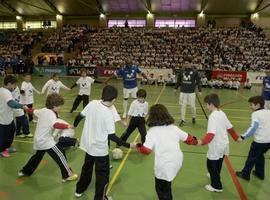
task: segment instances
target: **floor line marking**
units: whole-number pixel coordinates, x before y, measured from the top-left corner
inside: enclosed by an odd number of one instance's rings
[[[111,191],[112,187],[120,173],[123,167],[126,162],[127,159],[130,154],[132,149],[130,148],[125,156],[121,162],[115,173],[112,178],[110,182],[109,181],[109,185],[106,193],[107,194]],[[165,89],[165,87],[164,85],[158,96],[154,104],[156,104],[159,100],[161,96]],[[135,136],[134,142],[136,142],[139,136],[139,133],[137,133],[136,138]]]
[[[238,192],[239,195],[241,200],[247,200],[247,197],[239,181],[236,176],[235,172],[227,156],[225,156],[224,161],[225,159],[225,163],[230,174],[233,181],[235,187]]]

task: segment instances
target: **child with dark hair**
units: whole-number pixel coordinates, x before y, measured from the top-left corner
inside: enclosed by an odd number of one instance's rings
[[[30,159],[24,167],[19,171],[18,176],[31,176],[38,166],[46,152],[49,154],[52,159],[56,162],[59,167],[61,171],[62,177],[63,182],[76,180],[78,176],[72,171],[67,162],[66,156],[64,151],[55,141],[53,135],[53,129],[66,129],[73,128],[73,126],[57,122],[57,116],[60,111],[61,107],[64,103],[63,97],[56,93],[54,93],[47,96],[46,103],[46,107],[38,110],[32,110],[32,112],[37,118],[37,124],[34,139],[34,148],[36,152]]]
[[[143,89],[139,89],[137,92],[137,99],[132,102],[128,112],[128,116],[127,121],[129,121],[129,125],[125,132],[122,134],[120,138],[124,141],[128,141],[127,140],[133,131],[134,131],[137,127],[141,136],[141,142],[144,143],[145,141],[146,131],[145,122],[145,118],[148,112],[148,102],[145,101],[145,99],[147,95],[146,91]]]
[[[77,197],[81,197],[91,182],[94,165],[95,165],[96,182],[95,195],[94,200],[105,200],[110,199],[106,196],[106,192],[109,181],[109,172],[110,174],[109,165],[109,152],[108,139],[114,141],[119,145],[123,145],[127,148],[133,147],[136,145],[131,145],[123,141],[115,135],[115,120],[114,115],[112,109],[114,103],[117,97],[118,93],[117,89],[112,86],[108,85],[103,88],[101,100],[94,100],[90,101],[86,107],[79,113],[74,122],[74,127],[77,127],[81,119],[85,118],[85,121],[81,137],[80,143],[80,147],[85,153],[85,158],[84,163],[82,167],[79,181],[77,182],[75,196]]]
[[[264,155],[270,148],[270,136],[269,132],[270,128],[270,110],[264,108],[265,102],[263,96],[255,96],[248,99],[249,104],[250,102],[250,106],[253,112],[252,115],[252,120],[250,128],[240,137],[244,140],[249,137],[253,136],[254,140],[251,145],[250,148],[247,160],[246,159],[245,165],[241,171],[236,172],[236,175],[241,178],[246,180],[250,180],[251,170],[253,175],[262,180],[264,180],[265,176],[265,160]],[[253,172],[252,170],[255,165],[255,169]]]
[[[226,115],[223,111],[219,109],[220,105],[220,101],[218,95],[213,93],[208,95],[203,99],[206,104],[208,109],[211,113],[208,120],[208,124],[207,133],[202,140],[198,140],[198,145],[204,145],[208,144],[207,161],[207,167],[210,177],[211,183],[205,186],[206,190],[213,192],[222,192],[223,190],[220,175],[221,170],[224,156],[229,154],[229,141],[227,132],[229,132],[233,139],[238,142],[240,141],[239,137]]]
[[[42,89],[41,94],[45,94],[44,93],[47,89],[47,95],[54,93],[58,93],[60,92],[60,88],[62,88],[66,90],[70,90],[70,88],[69,88],[62,83],[59,79],[59,75],[55,74],[53,74],[51,79],[47,81],[45,85],[44,85]]]
[[[82,69],[81,72],[81,76],[71,87],[71,89],[79,85],[79,93],[74,101],[73,105],[70,111],[70,113],[71,113],[76,110],[82,100],[83,102],[83,109],[89,102],[89,98],[91,90],[91,83],[92,85],[95,81],[96,80],[88,76],[87,75],[86,69]]]
[[[27,105],[28,108],[32,108],[33,107],[34,99],[34,91],[38,94],[40,94],[40,91],[39,91],[32,85],[31,80],[31,74],[24,74],[24,80],[21,85],[21,91],[22,98],[21,100],[24,105]],[[28,114],[29,119],[29,122],[33,121],[33,116],[30,114]]]
[[[15,127],[13,119],[13,109],[23,109],[25,110],[29,108],[19,103],[14,100],[11,93],[16,87],[17,80],[14,76],[10,75],[7,75],[4,79],[4,86],[0,88],[0,157],[8,157],[10,156],[8,148],[9,149],[13,141],[14,137]]]
[[[147,123],[150,128],[147,133],[146,137],[146,141],[142,144],[137,144],[137,149],[140,153],[148,155],[153,151],[155,154],[155,186],[156,190],[159,200],[171,200],[173,199],[172,195],[171,184],[180,169],[182,165],[183,159],[183,154],[180,148],[179,141],[183,141],[188,144],[197,145],[197,139],[183,131],[173,124],[174,120],[170,114],[165,106],[161,104],[154,104],[150,109],[148,118]]]
[[[14,109],[14,116],[16,119],[16,136],[22,138],[28,137],[31,138],[33,137],[33,134],[30,133],[29,128],[29,123],[26,115],[25,114],[24,110],[19,108],[20,109]],[[21,103],[21,93],[19,88],[18,85],[12,93],[12,95],[14,99],[16,102]],[[21,131],[22,129],[22,133]]]

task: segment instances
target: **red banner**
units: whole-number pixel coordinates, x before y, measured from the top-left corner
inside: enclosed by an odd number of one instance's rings
[[[117,69],[118,68],[110,67],[97,67],[98,71],[98,76],[112,76]]]
[[[246,81],[247,77],[247,72],[243,71],[225,71],[213,70],[212,73],[211,78],[214,79],[222,79],[224,81],[233,80],[237,80],[242,83],[244,83]]]

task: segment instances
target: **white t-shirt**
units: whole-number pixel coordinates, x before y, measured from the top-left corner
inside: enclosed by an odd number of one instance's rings
[[[114,105],[110,106],[112,107],[109,107],[113,115],[114,121],[115,122],[121,121],[121,119],[120,115],[119,115],[117,110],[116,109]]]
[[[65,88],[63,89],[69,90],[69,88],[62,83],[62,82],[58,80],[59,81],[53,81],[55,80],[52,79],[48,80],[44,86],[43,85],[42,92],[40,93],[44,93],[47,88],[47,95],[54,93],[58,93],[60,92],[60,88]]]
[[[161,179],[168,181],[172,181],[174,179],[182,165],[183,159],[183,154],[180,148],[179,141],[186,141],[188,134],[180,129],[174,125],[170,125],[166,126],[158,126],[152,127],[148,130],[145,143],[143,145],[148,148],[155,152],[155,165],[154,169],[156,178]]]
[[[54,140],[53,134],[53,130],[54,130],[53,126],[56,122],[57,118],[56,115],[53,110],[45,108],[41,108],[43,109],[35,110],[34,111],[34,115],[37,116],[38,119],[35,132],[34,141],[34,145],[33,145],[35,150],[44,150],[52,148],[56,144]]]
[[[34,97],[33,93],[34,91],[38,92],[37,91],[31,83],[32,82],[27,82],[23,81],[21,85],[21,90],[24,90],[25,93],[22,96],[22,103],[27,105],[29,104],[33,104],[34,102]]]
[[[252,113],[252,125],[254,121],[255,122],[258,122],[259,126],[254,135],[254,141],[258,143],[270,143],[270,110],[266,109],[260,109],[262,110],[258,110]]]
[[[132,102],[130,107],[128,113],[129,116],[140,117],[145,117],[147,115],[148,111],[148,102],[140,103],[137,99]]]
[[[88,76],[86,77],[81,77],[77,80],[76,84],[79,85],[80,89],[79,90],[79,95],[88,95],[89,97],[91,90],[91,84],[93,84],[95,80],[92,78]]]
[[[220,110],[216,110],[211,113],[208,120],[208,124],[207,133],[211,133],[215,135],[213,139],[208,145],[209,148],[207,154],[207,158],[210,160],[217,160],[221,158],[225,155],[229,155],[229,142],[227,130],[228,129],[232,128],[232,125],[224,112]]]
[[[14,100],[19,103],[21,103],[21,96],[19,87],[18,86],[15,88],[16,89],[12,91],[12,95]],[[24,115],[24,110],[22,109],[13,109],[14,115],[15,117],[19,117]]]
[[[12,94],[11,93],[8,89],[1,87],[0,90],[0,124],[3,125],[10,125],[13,120],[13,109],[8,106],[7,103],[8,101],[13,100]]]
[[[103,104],[100,100],[94,100],[89,102],[87,106],[85,107],[81,113],[85,117],[85,121],[82,133],[80,144],[80,148],[88,154],[94,156],[104,156],[108,155],[109,151],[108,144],[108,134],[115,134],[115,120],[111,109]]]

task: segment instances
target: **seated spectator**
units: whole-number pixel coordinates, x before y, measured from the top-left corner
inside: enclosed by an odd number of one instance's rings
[[[164,77],[163,79],[163,75],[160,75],[157,81],[157,85],[159,86],[159,85],[163,86],[165,82]]]
[[[148,84],[151,85],[156,85],[156,80],[157,82],[156,78],[155,78],[153,73],[151,73],[148,79]]]
[[[244,84],[244,89],[251,89],[252,88],[252,84],[250,82],[248,78],[247,78],[246,82]]]

